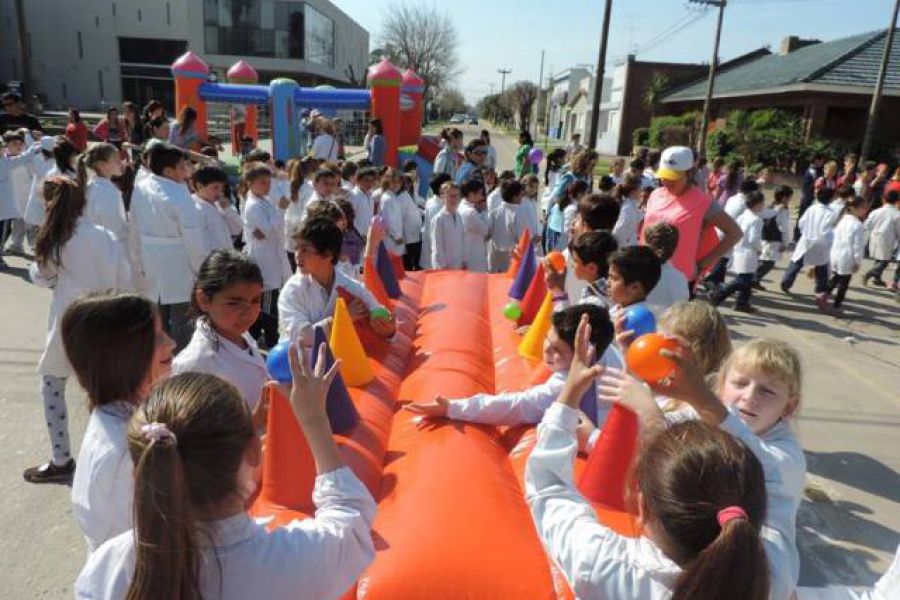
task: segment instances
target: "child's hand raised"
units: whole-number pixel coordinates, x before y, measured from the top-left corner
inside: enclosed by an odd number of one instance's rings
[[[425,403],[412,403],[404,405],[404,409],[413,413],[427,417],[435,418],[446,417],[448,413],[449,402],[443,396],[437,396],[434,401]]]
[[[330,369],[325,373],[325,345],[323,342],[317,350],[317,359],[314,369],[309,368],[305,355],[301,358],[300,350],[297,345],[292,345],[289,351],[290,366],[293,380],[289,394],[290,403],[299,422],[303,427],[322,419],[327,425],[327,416],[325,408],[325,402],[328,390],[338,371],[340,360],[336,360]]]
[[[607,368],[600,379],[598,400],[619,404],[627,408],[636,414],[641,425],[642,431],[655,430],[665,428],[665,422],[662,414],[656,403],[652,391],[648,385],[618,369]]]
[[[543,260],[544,268],[544,277],[547,288],[552,292],[563,292],[565,289],[565,285],[567,270],[565,268],[561,271],[556,271],[551,264],[549,259],[545,257]]]
[[[682,338],[671,336],[680,344],[676,351],[665,349],[660,350],[660,355],[674,363],[676,368],[670,376],[655,384],[651,384],[651,388],[656,392],[667,396],[673,399],[689,403],[700,413],[703,420],[713,424],[721,423],[727,416],[727,410],[719,398],[709,387],[702,369],[686,341]]]
[[[591,328],[587,314],[584,314],[581,319],[576,333],[574,355],[569,370],[567,381],[557,401],[574,409],[578,409],[581,398],[590,386],[594,384],[594,380],[603,372],[603,366],[594,364],[596,349],[590,344]]]

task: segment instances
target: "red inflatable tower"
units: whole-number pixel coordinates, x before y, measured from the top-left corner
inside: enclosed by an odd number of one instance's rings
[[[402,82],[400,102],[400,146],[417,145],[423,119],[423,104],[424,82],[417,74],[408,68],[402,75]]]
[[[381,62],[369,68],[367,80],[372,96],[372,116],[381,120],[386,143],[385,164],[394,167],[398,166],[398,148],[400,144],[401,121],[400,102],[400,91],[402,80],[402,76],[399,70],[387,59],[383,59]]]
[[[252,137],[254,148],[258,143],[257,107],[251,104],[246,106],[246,112],[243,125],[236,123],[232,115],[232,153],[236,155],[240,153],[240,137]],[[230,83],[241,84],[256,84],[259,80],[258,72],[248,63],[243,60],[238,60],[227,72],[227,79]]]
[[[207,137],[207,114],[206,103],[200,98],[199,89],[202,84],[207,82],[210,72],[208,65],[192,52],[188,51],[177,59],[170,68],[175,81],[176,103],[176,116],[186,106],[192,106],[197,112],[196,129],[202,139]]]

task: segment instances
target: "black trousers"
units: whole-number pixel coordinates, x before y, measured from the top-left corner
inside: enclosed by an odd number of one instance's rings
[[[268,349],[277,344],[279,336],[278,325],[279,325],[277,305],[278,303],[279,289],[264,291],[262,299],[262,309],[257,320],[250,328],[249,332],[255,340],[259,340],[262,335],[264,349]]]
[[[723,300],[732,294],[736,294],[736,303],[740,306],[745,306],[749,305],[752,292],[752,285],[755,275],[754,273],[743,273],[735,275],[732,281],[721,290],[721,297]]]
[[[851,280],[851,275],[840,275],[836,273],[833,273],[828,284],[829,293],[832,293],[836,288],[837,290],[834,294],[834,305],[837,309],[842,305]]]
[[[406,244],[406,252],[403,256],[404,269],[408,271],[415,271],[420,270],[420,263],[422,248],[422,241],[418,242]]]
[[[757,283],[761,282],[764,277],[774,268],[775,264],[775,260],[760,260],[758,268],[755,277]]]

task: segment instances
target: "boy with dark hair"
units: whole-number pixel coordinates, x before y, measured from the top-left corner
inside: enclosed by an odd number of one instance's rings
[[[556,310],[569,306],[571,302],[595,304],[609,310],[611,304],[607,291],[607,279],[609,268],[608,258],[617,248],[617,244],[611,233],[604,231],[585,232],[569,244],[569,252],[573,263],[571,275],[582,282],[582,295],[576,299],[571,299],[565,291],[567,274],[565,271],[561,273],[555,271],[548,261],[545,265],[545,280]]]
[[[884,195],[884,205],[870,213],[864,223],[865,230],[869,236],[869,255],[875,262],[875,266],[863,275],[863,286],[872,281],[875,286],[886,287],[886,283],[882,279],[883,274],[892,259],[896,257],[896,248],[900,238],[900,210],[897,205],[900,201],[900,193],[893,189]],[[896,291],[900,272],[900,264],[898,264],[891,287]]]
[[[342,246],[342,232],[335,222],[326,218],[312,218],[306,220],[295,237],[297,272],[288,279],[281,291],[278,301],[280,340],[299,341],[305,345],[312,345],[314,338],[314,327],[318,325],[329,331],[339,291],[343,289],[353,298],[347,306],[353,320],[367,319],[374,333],[388,339],[396,330],[394,319],[376,319],[371,316],[372,311],[382,307],[371,293],[361,284],[335,268],[340,258]]]
[[[130,205],[129,250],[135,270],[134,276],[136,287],[146,296],[160,305],[160,318],[165,330],[176,342],[176,352],[185,347],[191,338],[191,322],[188,315],[193,287],[197,272],[207,255],[201,217],[186,185],[191,173],[191,164],[186,152],[170,144],[159,142],[149,147],[146,154],[150,172],[136,182]]]
[[[463,247],[465,268],[469,271],[485,273],[488,271],[488,261],[487,256],[491,222],[489,214],[486,210],[486,202],[484,184],[480,179],[469,178],[461,187],[460,191],[462,199],[459,209],[459,214],[464,228]]]
[[[610,312],[614,321],[628,307],[645,303],[648,295],[659,281],[661,272],[661,263],[656,253],[649,246],[631,246],[617,250],[611,255],[609,261],[609,273],[607,278],[608,294],[614,305]]]
[[[683,273],[672,265],[670,260],[678,244],[679,236],[679,230],[669,222],[661,221],[647,228],[644,232],[644,241],[657,255],[661,263],[661,271],[659,281],[649,294],[646,301],[655,315],[661,315],[667,309],[678,302],[689,300],[689,284]]]
[[[753,283],[759,263],[759,254],[762,249],[762,230],[763,224],[760,215],[764,208],[764,195],[758,191],[754,191],[747,194],[745,200],[746,208],[737,219],[737,223],[741,228],[743,236],[734,248],[731,263],[731,268],[736,277],[720,291],[714,292],[710,295],[711,303],[716,307],[732,294],[737,293],[735,310],[743,312],[753,313],[758,311],[750,305]]]
[[[520,237],[527,227],[527,222],[519,209],[519,205],[524,189],[519,180],[502,180],[500,187],[500,192],[502,199],[500,206],[490,212],[490,236],[491,240],[489,262],[490,272],[495,273],[504,272],[508,269],[512,253],[516,246]]]
[[[613,338],[613,326],[605,309],[589,304],[582,304],[554,313],[552,323],[544,342],[544,362],[553,373],[546,382],[521,391],[496,394],[477,394],[468,398],[451,400],[438,395],[433,402],[408,404],[404,407],[413,413],[432,418],[446,417],[450,419],[501,426],[508,426],[540,422],[544,412],[562,391],[574,353],[575,335],[582,315],[587,315],[591,328],[591,343],[595,348],[596,356],[602,356],[610,345]],[[598,427],[602,427],[610,406],[598,401],[597,412]]]
[[[218,249],[230,249],[234,247],[234,237],[240,235],[243,225],[240,215],[225,192],[228,182],[228,175],[222,168],[205,166],[196,170],[191,178],[195,192],[192,197],[201,214],[201,219],[207,255]]]
[[[370,166],[358,170],[355,179],[355,185],[346,197],[354,209],[354,227],[361,235],[365,236],[375,212],[373,193],[376,181],[376,170]]]
[[[352,190],[356,184],[356,178],[358,174],[358,165],[352,161],[346,161],[341,167],[341,181],[340,186],[343,190],[348,191]]]

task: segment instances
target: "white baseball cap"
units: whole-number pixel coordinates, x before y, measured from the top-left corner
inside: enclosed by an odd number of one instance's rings
[[[693,152],[690,148],[683,146],[674,146],[665,149],[661,155],[659,168],[656,173],[657,178],[664,180],[676,181],[683,178],[685,172],[693,168],[694,162],[694,156]]]

